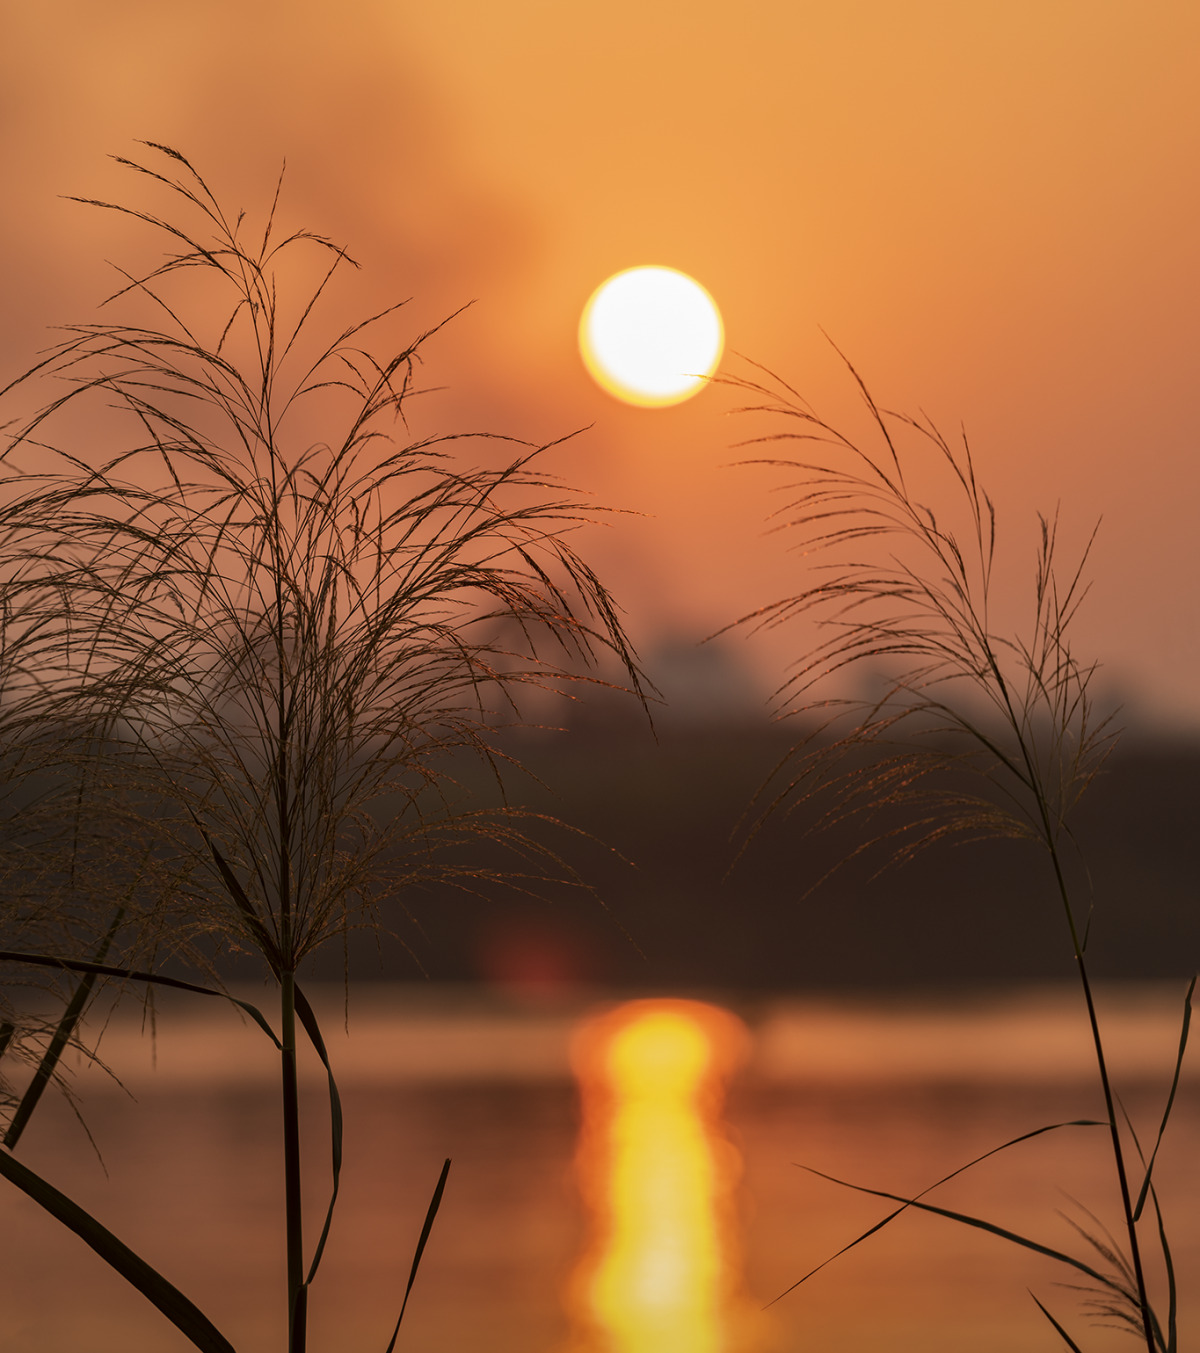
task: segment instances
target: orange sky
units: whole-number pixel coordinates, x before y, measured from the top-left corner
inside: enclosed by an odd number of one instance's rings
[[[805,583],[797,564],[761,526],[770,504],[764,475],[724,467],[749,427],[725,416],[730,400],[714,389],[673,410],[625,409],[590,384],[574,348],[581,305],[606,274],[637,263],[667,263],[695,274],[722,304],[730,348],[776,368],[833,421],[854,420],[854,397],[821,328],[854,360],[883,404],[929,414],[949,431],[966,423],[982,477],[994,488],[1022,587],[1032,578],[1032,514],[1061,500],[1070,542],[1104,516],[1078,647],[1104,661],[1106,686],[1156,722],[1200,726],[1197,509],[1200,97],[1194,76],[1200,9],[1176,0],[964,3],[960,0],[607,1],[485,0],[167,5],[147,0],[51,0],[7,10],[0,62],[0,163],[5,191],[0,372],[6,380],[29,362],[49,323],[86,320],[109,285],[102,260],[142,261],[146,242],[57,195],[129,195],[132,185],[103,159],[143,136],[184,149],[229,201],[257,208],[286,155],[288,218],[338,238],[364,263],[364,304],[412,294],[413,330],[473,299],[476,303],[427,353],[429,379],[448,388],[424,405],[430,427],[482,426],[540,440],[594,424],[558,456],[559,471],[606,502],[648,514],[595,533],[590,547],[644,645],[694,638]],[[736,640],[735,651],[765,690],[796,645]]]

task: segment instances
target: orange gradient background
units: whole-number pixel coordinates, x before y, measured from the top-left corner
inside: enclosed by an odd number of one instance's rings
[[[604,276],[650,258],[691,273],[713,294],[725,318],[729,369],[742,353],[780,372],[829,420],[856,425],[856,396],[822,329],[854,360],[881,403],[969,429],[981,476],[994,490],[1016,587],[1030,586],[1036,510],[1062,501],[1067,542],[1079,546],[1102,514],[1093,595],[1079,622],[1078,650],[1105,662],[1101,680],[1148,722],[1200,728],[1195,599],[1200,570],[1197,363],[1200,95],[1194,76],[1200,9],[1166,0],[1135,6],[1073,1],[986,6],[934,0],[828,3],[610,0],[602,6],[480,0],[214,3],[190,8],[135,0],[54,0],[6,12],[3,51],[0,386],[30,364],[51,323],[86,321],[113,283],[103,261],[153,262],[149,237],[59,195],[136,196],[138,185],[103,158],[147,137],[184,149],[227,202],[257,211],[287,157],[283,219],[333,236],[364,264],[348,302],[364,309],[408,295],[410,335],[475,300],[427,349],[425,380],[440,389],[413,408],[417,431],[483,427],[543,441],[589,425],[553,462],[567,479],[634,513],[583,541],[652,661],[657,643],[690,641],[804,583],[781,538],[763,536],[770,475],[726,467],[752,429],[719,389],[665,411],[617,407],[587,378],[574,344],[581,307]],[[769,689],[804,636],[731,642],[751,688]]]

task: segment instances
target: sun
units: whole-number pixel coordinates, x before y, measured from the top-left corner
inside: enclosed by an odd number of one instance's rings
[[[615,274],[597,288],[586,304],[579,325],[579,346],[586,367],[601,387],[624,402],[645,407],[662,407],[677,404],[697,394],[720,361],[725,342],[720,311],[707,290],[687,274],[666,266],[637,266]]]

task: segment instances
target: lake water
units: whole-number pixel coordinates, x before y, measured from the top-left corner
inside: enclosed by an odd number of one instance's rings
[[[566,1047],[586,1004],[525,1007],[453,992],[426,996],[372,988],[352,993],[350,1037],[342,1029],[340,992],[316,992],[346,1107],[346,1155],[340,1209],[311,1303],[310,1348],[385,1353],[417,1234],[444,1156],[454,1158],[450,1180],[397,1347],[399,1353],[559,1353],[569,1333],[560,1295],[583,1242],[583,1221],[571,1171],[578,1121]],[[750,1024],[753,1051],[728,1091],[727,1127],[743,1158],[740,1235],[747,1289],[762,1306],[884,1214],[888,1206],[808,1174],[800,1164],[881,1189],[915,1192],[994,1145],[1045,1123],[1101,1115],[1077,993],[1048,989],[970,998],[726,1002]],[[153,1046],[132,1014],[114,1017],[99,1049],[127,1090],[91,1069],[76,1078],[84,1118],[105,1165],[62,1100],[41,1107],[18,1151],[23,1160],[88,1208],[201,1306],[242,1353],[282,1349],[281,1170],[271,1045],[225,1005],[192,998],[161,1008]],[[765,1312],[762,1353],[1010,1353],[1063,1347],[1026,1292],[1031,1287],[1091,1353],[1138,1346],[1119,1332],[1088,1327],[1059,1267],[999,1239],[939,1218],[907,1214]],[[79,1241],[6,1184],[0,1211],[0,1306],[7,1353],[180,1353],[191,1346]],[[1085,1220],[1073,1198],[1116,1228],[1118,1213],[1103,1131],[1068,1128],[997,1156],[936,1192],[932,1200],[1081,1253],[1083,1244],[1059,1212]],[[1102,992],[1114,1075],[1134,1122],[1153,1137],[1177,1045],[1180,992],[1150,987]],[[1182,1348],[1200,1319],[1200,1079],[1191,1060],[1161,1160],[1161,1190],[1181,1285]],[[320,1066],[305,1067],[310,1222],[322,1215],[328,1156]]]

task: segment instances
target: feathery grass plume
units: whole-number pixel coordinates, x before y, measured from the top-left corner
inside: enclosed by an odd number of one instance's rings
[[[128,273],[107,306],[136,305],[138,319],[74,326],[27,377],[54,380],[62,391],[16,429],[7,453],[11,495],[49,531],[43,552],[49,573],[70,575],[76,702],[112,797],[150,832],[172,886],[138,905],[174,942],[202,937],[257,955],[280,986],[289,1349],[304,1348],[306,1303],[330,1221],[306,1270],[302,1243],[296,1073],[297,1019],[324,1061],[320,1030],[296,982],[299,965],[321,945],[355,926],[386,927],[388,907],[407,914],[413,887],[436,880],[471,889],[499,880],[520,888],[571,875],[515,810],[462,807],[444,769],[451,753],[479,757],[501,776],[495,728],[519,718],[522,688],[560,689],[607,653],[640,697],[639,672],[610,594],[571,544],[574,533],[598,514],[540,466],[549,448],[471,434],[411,439],[403,416],[427,334],[381,356],[372,335],[395,319],[394,306],[320,336],[318,318],[351,259],[340,247],[309,231],[279,232],[276,200],[253,238],[243,216],[229,217],[194,167],[174,149],[147,142],[143,161],[117,161],[154,184],[179,210],[164,213],[93,201],[165,236],[166,260],[144,274]],[[480,838],[515,854],[513,868],[465,863],[459,847]],[[340,1109],[331,1074],[335,1198],[341,1147]],[[497,465],[471,466],[462,455],[469,448],[504,452]],[[65,439],[85,418],[93,451]]]
[[[765,629],[810,620],[816,638],[777,691],[780,714],[815,716],[819,726],[778,768],[763,807],[792,809],[818,788],[831,804],[821,825],[896,805],[926,809],[887,835],[901,859],[948,835],[1029,837],[1056,851],[1068,836],[1067,816],[1101,767],[1116,738],[1110,717],[1097,718],[1089,695],[1096,664],[1079,662],[1071,648],[1070,625],[1086,593],[1084,571],[1091,541],[1064,578],[1058,566],[1058,517],[1040,517],[1034,593],[1025,626],[1008,633],[995,627],[992,585],[997,540],[995,506],[978,479],[966,439],[956,448],[932,423],[879,409],[851,367],[878,436],[878,449],[863,448],[810,412],[798,394],[766,372],[768,383],[730,378],[724,383],[758,400],[739,411],[776,415],[791,425],[745,444],[804,441],[813,459],[749,461],[797,475],[782,487],[788,501],[772,515],[814,575],[810,587],[740,618],[735,624]],[[939,478],[958,497],[946,520],[914,496],[908,485],[916,471]],[[876,688],[859,700],[829,693],[857,674]],[[938,775],[965,769],[975,772],[973,792],[962,775]]]
[[[817,727],[782,761],[760,795],[757,822],[774,812],[821,804],[814,831],[851,819],[866,825],[859,851],[882,845],[896,861],[945,838],[1001,835],[1031,839],[1044,847],[1082,985],[1122,1208],[1128,1258],[1115,1243],[1086,1237],[1117,1277],[983,1222],[889,1194],[882,1196],[989,1230],[1084,1271],[1103,1291],[1091,1309],[1134,1330],[1150,1350],[1174,1351],[1174,1273],[1160,1217],[1156,1236],[1173,1309],[1166,1339],[1149,1304],[1138,1225],[1148,1193],[1154,1200],[1151,1154],[1136,1203],[1131,1192],[1128,1143],[1122,1135],[1084,954],[1087,922],[1068,870],[1069,814],[1104,762],[1116,736],[1109,719],[1096,717],[1089,692],[1096,665],[1080,660],[1072,648],[1071,626],[1087,591],[1084,574],[1091,543],[1064,573],[1059,558],[1057,517],[1041,517],[1032,596],[1022,626],[1002,623],[993,589],[997,541],[996,509],[977,476],[966,437],[955,445],[929,421],[881,409],[849,362],[873,435],[865,444],[821,420],[792,388],[759,366],[753,378],[722,378],[744,402],[738,411],[771,417],[773,430],[742,445],[800,444],[796,457],[749,461],[786,473],[785,502],[773,515],[804,559],[810,581],[804,590],[745,616],[735,624],[762,629],[809,622],[812,644],[776,692],[780,714],[815,718]],[[834,693],[865,672],[875,689],[860,700]],[[935,511],[923,499],[929,482],[950,504]],[[1188,990],[1175,1084],[1185,1047],[1191,994]]]
[[[112,820],[101,821],[93,810],[98,796],[87,791],[87,767],[69,733],[78,681],[73,673],[87,658],[77,647],[70,585],[71,561],[47,569],[43,521],[25,511],[19,495],[0,496],[0,1137],[8,1148],[14,1147],[44,1090],[53,1082],[68,1091],[60,1057],[67,1045],[86,1053],[75,1034],[95,979],[79,981],[66,969],[35,968],[6,961],[8,952],[48,949],[73,960],[102,957],[124,916],[116,893],[128,854],[113,851],[107,837]]]

